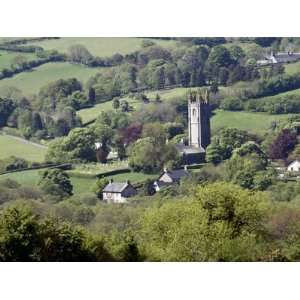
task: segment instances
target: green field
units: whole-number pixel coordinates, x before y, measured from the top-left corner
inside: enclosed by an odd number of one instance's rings
[[[1,175],[0,176],[0,181],[8,178],[16,181],[22,185],[27,186],[36,187],[39,181],[40,177],[40,172],[42,172],[42,170],[28,170],[30,171],[25,171],[12,173]],[[92,187],[94,184],[96,180],[95,178],[85,178],[71,177],[70,176],[73,187],[73,193],[76,194],[90,192]]]
[[[44,161],[44,159],[46,152],[46,148],[39,147],[29,143],[21,141],[13,137],[8,136],[4,135],[0,135],[0,159],[6,158],[12,155],[34,162],[40,162]]]
[[[54,49],[64,53],[67,53],[70,46],[77,44],[80,44],[86,47],[93,55],[102,57],[111,56],[116,53],[125,54],[133,52],[140,49],[143,38],[109,37],[80,37],[82,38],[74,37],[64,37],[59,39],[47,40],[31,43],[33,45],[37,45],[42,47],[46,50],[50,49]],[[157,40],[152,40],[157,44],[164,46],[171,46],[176,43],[173,41]]]
[[[84,83],[92,76],[99,72],[102,68],[90,68],[80,65],[76,65],[68,63],[47,63],[36,68],[31,71],[21,73],[11,78],[0,80],[0,88],[7,86],[12,86],[16,87],[22,91],[26,95],[37,93],[39,89],[50,82],[60,79],[65,79],[74,77],[83,82]]]
[[[40,178],[40,173],[44,170],[31,170],[27,171],[17,172],[1,175],[0,176],[0,180],[10,179],[16,181],[22,185],[27,186],[36,187],[38,183]],[[83,178],[74,176],[70,176],[71,182],[73,186],[73,194],[79,194],[89,192],[91,192],[92,188],[96,182],[96,178]],[[126,182],[124,181],[129,180],[133,183],[136,183],[144,181],[147,179],[155,179],[159,175],[152,175],[133,172],[129,172],[131,173],[126,173],[112,176],[107,178],[109,179],[111,178],[115,181]]]
[[[83,124],[84,124],[97,118],[102,111],[106,111],[113,110],[112,103],[112,101],[107,101],[96,105],[93,107],[85,109],[80,110],[76,113],[82,118]],[[128,98],[126,98],[126,99],[131,106],[135,109],[140,105],[141,105],[141,102],[139,101]]]
[[[90,121],[95,119],[102,112],[100,111],[105,111],[112,110],[112,101],[106,101],[106,102],[98,104],[91,108],[83,109],[77,112],[77,113],[82,119],[83,123],[86,123]],[[155,91],[145,92],[145,93],[150,100],[154,100],[157,93],[160,95],[162,101],[167,101],[175,97],[181,97],[185,98],[186,96],[187,88],[174,88],[174,89],[159,91]],[[133,108],[133,109],[137,109],[142,103],[142,102],[130,98],[126,98],[126,99]]]
[[[261,113],[244,112],[236,111],[235,112],[231,111],[216,110],[214,115],[211,120],[212,132],[213,134],[217,132],[220,128],[230,127],[237,128],[242,130],[246,130],[253,133],[262,133],[266,131],[270,126],[273,121],[277,121],[288,118],[291,114],[279,115],[272,115]]]
[[[300,62],[294,62],[296,63],[292,63],[286,64],[284,65],[285,69],[285,73],[289,74],[293,74],[298,73],[300,72]]]
[[[142,182],[148,179],[156,179],[158,176],[158,174],[147,174],[136,172],[128,172],[130,173],[126,173],[115,175],[106,178],[111,179],[112,179],[117,182],[124,182],[127,180],[128,180],[132,183],[137,183]]]
[[[32,60],[37,58],[37,56],[35,54],[31,53],[27,53],[9,52],[0,50],[0,71],[5,68],[10,68],[12,60],[17,56],[23,56],[28,60]]]

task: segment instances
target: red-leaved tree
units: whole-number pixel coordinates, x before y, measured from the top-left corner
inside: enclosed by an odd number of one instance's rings
[[[297,143],[297,135],[289,130],[290,129],[283,129],[271,145],[269,150],[269,154],[270,158],[275,159],[286,159],[291,151],[292,151]]]

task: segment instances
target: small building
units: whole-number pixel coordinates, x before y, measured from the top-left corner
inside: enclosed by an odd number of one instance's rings
[[[156,192],[160,191],[163,187],[170,186],[170,185],[179,184],[181,179],[184,177],[189,176],[189,172],[185,169],[171,170],[165,169],[163,173],[160,176],[154,183],[153,185]]]
[[[107,202],[108,203],[125,203],[129,197],[135,196],[137,193],[136,189],[131,185],[129,181],[123,182],[114,182],[111,180],[105,187],[102,194],[103,196],[103,200]]]
[[[283,63],[287,63],[294,62],[300,60],[300,53],[296,53],[288,51],[289,52],[281,52],[275,53],[277,54],[272,53],[269,55],[265,55],[263,59],[257,61],[257,64],[261,66],[266,65]]]
[[[299,172],[300,170],[300,162],[297,160],[294,161],[288,165],[287,170],[287,171],[292,172]]]

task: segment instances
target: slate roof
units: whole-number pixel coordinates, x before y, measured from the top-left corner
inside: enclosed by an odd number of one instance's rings
[[[298,60],[300,59],[300,53],[278,53],[274,55],[277,61],[277,62],[281,63],[279,62],[285,63],[283,62],[288,62]]]
[[[120,193],[124,191],[129,184],[126,182],[110,182],[112,183],[107,184],[103,190],[103,192],[118,193]]]
[[[192,146],[188,146],[183,144],[176,144],[175,146],[180,153],[190,154],[205,153],[205,150],[201,147],[202,148],[197,148]]]
[[[181,169],[177,170],[173,170],[167,171],[168,175],[175,181],[180,180],[182,177],[190,175],[189,174],[186,170],[182,169]]]

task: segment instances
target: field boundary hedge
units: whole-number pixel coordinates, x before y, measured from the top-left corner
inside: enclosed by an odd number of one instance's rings
[[[0,175],[25,171],[35,170],[48,168],[50,169],[54,168],[58,168],[63,170],[67,170],[71,169],[72,165],[73,164],[67,163],[63,164],[45,164],[37,166],[34,166],[26,168],[11,170],[3,172],[0,173]]]
[[[110,171],[108,171],[96,174],[97,179],[98,178],[111,176],[120,174],[127,173],[131,172],[131,169],[129,168],[121,168],[123,169],[118,169]]]

